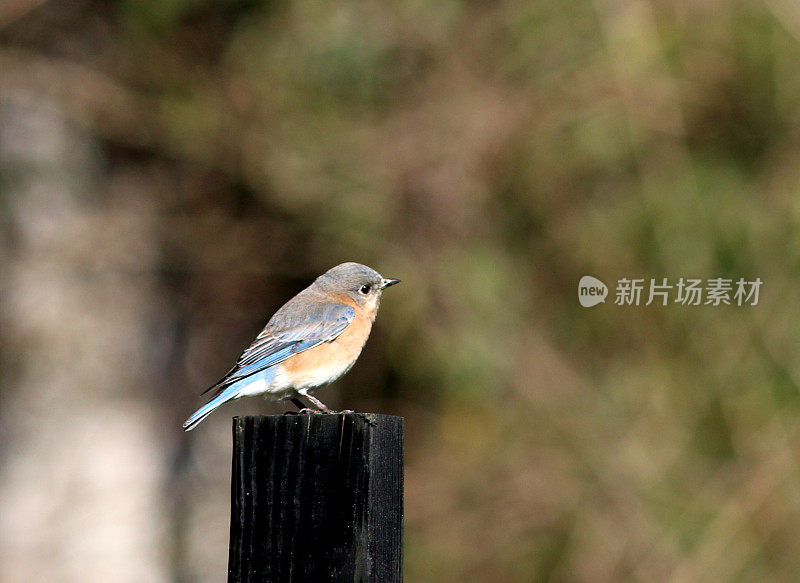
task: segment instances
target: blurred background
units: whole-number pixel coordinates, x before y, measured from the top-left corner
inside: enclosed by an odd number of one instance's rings
[[[333,406],[406,417],[406,582],[787,582],[800,580],[800,163],[800,5],[790,0],[367,1],[195,0],[2,0],[0,15],[0,582],[219,582],[227,575],[231,415],[280,413],[293,408],[250,399],[224,407],[187,435],[180,422],[204,402],[198,393],[224,374],[277,307],[331,266],[354,259],[404,283],[388,291],[371,338],[354,370],[320,395]],[[614,285],[620,278],[762,278],[757,306],[614,306]],[[577,302],[577,281],[590,273],[611,287],[607,303],[585,309]]]

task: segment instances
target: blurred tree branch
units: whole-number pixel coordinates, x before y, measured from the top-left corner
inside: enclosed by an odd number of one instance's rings
[[[107,76],[81,64],[46,57],[26,51],[6,48],[0,49],[0,92],[7,94],[13,91],[22,91],[44,96],[56,101],[64,107],[65,112],[73,121],[90,127],[104,137],[139,147],[153,146],[158,140],[160,122],[157,104],[151,100],[136,94]]]
[[[0,29],[18,20],[41,5],[45,4],[48,0],[7,0],[0,5]]]

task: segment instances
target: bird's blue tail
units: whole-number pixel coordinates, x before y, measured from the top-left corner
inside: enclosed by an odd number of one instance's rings
[[[214,410],[221,405],[229,401],[245,396],[266,392],[277,371],[275,367],[271,367],[257,372],[230,385],[223,390],[206,404],[194,413],[183,425],[184,430],[188,431],[192,429]]]
[[[191,430],[213,411],[222,404],[234,399],[239,395],[240,389],[235,384],[228,387],[198,410],[184,422],[183,427],[185,431]]]

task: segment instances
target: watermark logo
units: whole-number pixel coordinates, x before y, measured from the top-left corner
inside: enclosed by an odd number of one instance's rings
[[[604,302],[608,294],[608,287],[600,280],[589,275],[585,275],[580,279],[578,287],[578,299],[582,307],[591,307]]]
[[[663,306],[673,303],[689,306],[749,305],[758,306],[760,289],[764,282],[759,278],[753,280],[721,278],[697,279],[680,277],[677,281],[666,278],[635,279],[621,278],[616,283],[614,304],[620,306],[648,306],[655,302]],[[584,276],[579,280],[578,297],[581,306],[590,307],[605,301],[609,289],[601,281],[591,276]]]

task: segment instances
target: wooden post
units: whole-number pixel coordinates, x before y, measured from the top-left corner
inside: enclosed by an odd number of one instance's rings
[[[233,418],[232,501],[228,583],[324,582],[402,583],[403,445],[403,418],[373,414],[305,414]]]

